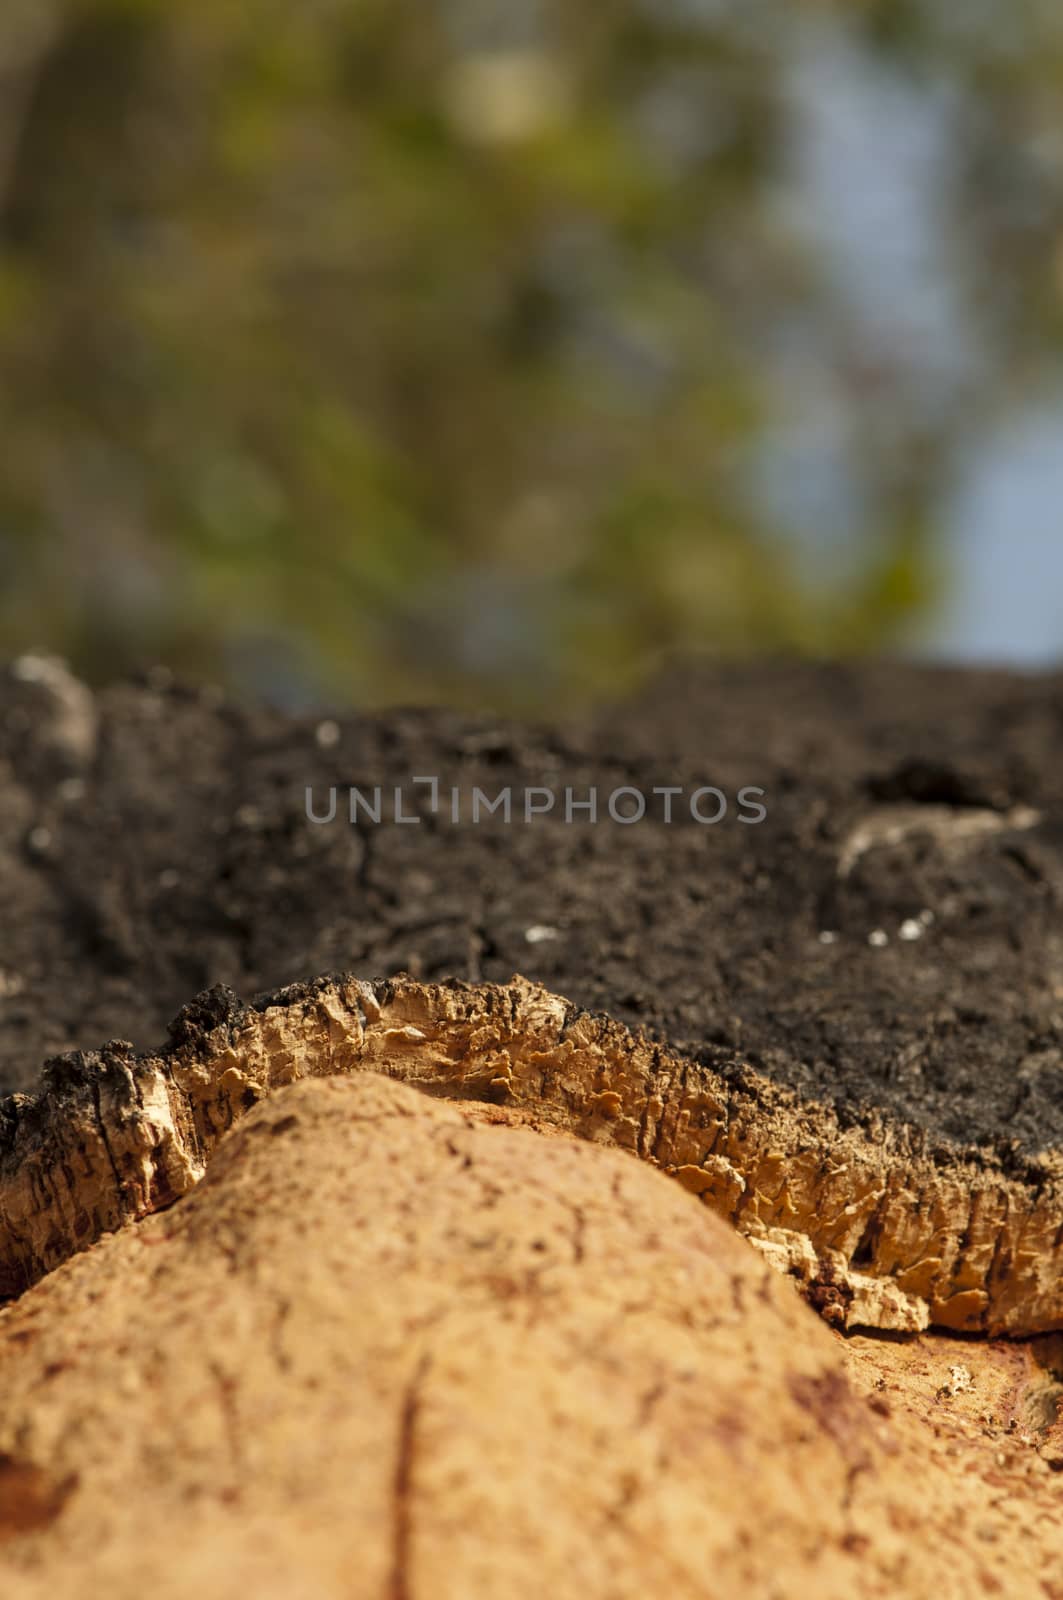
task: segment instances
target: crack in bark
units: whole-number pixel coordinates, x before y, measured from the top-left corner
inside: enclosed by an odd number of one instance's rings
[[[392,1559],[388,1590],[388,1600],[413,1600],[410,1573],[413,1527],[412,1511],[418,1423],[422,1399],[422,1388],[430,1366],[430,1355],[426,1352],[419,1360],[412,1379],[405,1391],[400,1412],[395,1470],[393,1482]]]
[[[90,1084],[97,1128],[112,1174],[116,1193],[121,1194],[124,1187],[115,1158],[102,1110],[99,1080],[94,1078]]]

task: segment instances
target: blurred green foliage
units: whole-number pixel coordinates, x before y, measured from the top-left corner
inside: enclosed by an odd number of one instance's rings
[[[94,679],[151,659],[289,697],[317,692],[362,701],[456,697],[537,706],[622,690],[656,655],[676,648],[858,650],[895,642],[935,595],[934,505],[963,431],[1022,380],[1061,322],[1058,171],[1029,153],[1063,137],[1063,46],[1044,7],[1010,7],[1005,35],[930,0],[829,7],[754,0],[596,0],[593,6],[393,0],[4,0],[0,36],[0,648],[57,647]],[[793,114],[787,73],[795,50],[837,36],[914,84],[947,85],[960,106],[955,228],[962,257],[978,264],[969,291],[993,340],[999,383],[924,415],[860,343],[815,239],[783,192]],[[809,561],[748,485],[759,442],[777,421],[776,347],[804,328],[847,409],[848,446],[871,492],[843,562]]]

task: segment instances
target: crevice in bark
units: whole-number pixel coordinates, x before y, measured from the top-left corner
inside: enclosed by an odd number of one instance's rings
[[[430,1358],[426,1353],[420,1360],[404,1395],[400,1412],[393,1497],[392,1562],[388,1600],[413,1600],[410,1573],[413,1519],[412,1514],[418,1418],[421,1402],[422,1387],[430,1364]]]

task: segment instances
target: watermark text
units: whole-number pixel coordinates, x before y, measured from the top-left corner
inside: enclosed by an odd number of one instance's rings
[[[489,820],[507,825],[529,825],[548,817],[566,824],[595,824],[608,821],[624,827],[649,819],[669,824],[688,821],[711,828],[727,820],[755,826],[767,819],[766,791],[760,786],[743,786],[732,794],[708,784],[690,788],[677,784],[654,785],[646,790],[629,784],[610,789],[595,785],[583,786],[505,785],[491,792],[481,787],[444,785],[438,777],[414,776],[397,785],[317,789],[312,784],[305,787],[305,815],[313,825],[327,825],[342,818],[354,826],[419,825],[427,815],[457,826]]]

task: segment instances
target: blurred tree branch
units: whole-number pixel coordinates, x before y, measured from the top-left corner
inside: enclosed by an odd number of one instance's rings
[[[0,228],[6,212],[6,203],[24,124],[37,82],[49,52],[61,29],[62,19],[58,4],[45,0],[6,0],[0,19]]]

